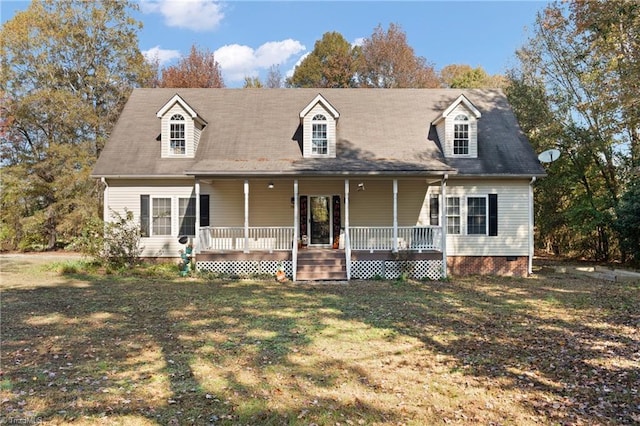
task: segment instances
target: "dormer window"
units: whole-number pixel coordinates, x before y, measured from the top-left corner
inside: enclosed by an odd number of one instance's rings
[[[184,117],[180,114],[174,114],[170,120],[170,153],[173,155],[184,155],[186,152],[185,125],[185,121]]]
[[[461,95],[451,104],[432,122],[438,135],[443,151],[444,157],[453,157],[478,158],[478,122],[481,117],[481,112],[463,95]]]
[[[467,115],[462,114],[458,114],[454,119],[454,127],[453,150],[453,155],[469,155],[469,119]]]
[[[186,101],[176,94],[155,114],[161,120],[160,124],[161,158],[194,158],[196,153],[201,135],[207,123]]]
[[[302,129],[302,153],[304,158],[335,158],[337,150],[337,123],[339,116],[338,112],[323,96],[319,94],[300,112],[299,116]]]
[[[312,120],[312,154],[326,155],[328,147],[327,130],[327,120],[325,116],[321,114],[316,114]]]

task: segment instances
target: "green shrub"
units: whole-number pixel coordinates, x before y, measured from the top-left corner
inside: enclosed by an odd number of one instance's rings
[[[133,213],[125,208],[123,214],[111,210],[112,220],[107,222],[91,217],[86,224],[80,236],[74,242],[74,247],[85,254],[103,262],[111,269],[115,269],[132,266],[138,263],[142,250],[140,243],[140,227],[133,217]]]

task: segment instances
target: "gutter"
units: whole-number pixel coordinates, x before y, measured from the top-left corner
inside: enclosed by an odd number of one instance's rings
[[[449,174],[456,174],[456,170],[427,170],[405,171],[390,171],[380,172],[372,171],[366,172],[340,171],[292,171],[288,172],[280,171],[240,171],[218,172],[212,173],[209,171],[188,171],[184,173],[189,176],[196,176],[213,178],[214,177],[228,177],[232,178],[241,177],[243,178],[248,176],[255,177],[263,177],[284,176],[288,177],[311,176],[334,176],[338,177],[353,176],[377,176],[382,177],[403,175],[404,176],[441,176]]]
[[[194,177],[182,174],[178,175],[93,175],[93,174],[89,177],[96,179],[102,179],[100,180],[107,179],[191,179]]]

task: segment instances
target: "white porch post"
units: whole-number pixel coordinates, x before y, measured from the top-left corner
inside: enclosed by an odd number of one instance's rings
[[[245,179],[244,184],[244,253],[249,253],[249,181]]]
[[[293,281],[296,281],[297,271],[297,264],[298,242],[300,238],[299,233],[299,189],[298,180],[294,178],[294,185],[293,189],[294,197],[294,237],[292,243],[292,277]]]
[[[350,202],[349,183],[349,179],[345,179],[344,188],[344,240],[345,248],[346,268],[347,280],[350,280],[351,276],[351,253],[349,224],[350,214]]]
[[[447,218],[446,211],[447,207],[446,200],[446,189],[448,174],[444,174],[441,185],[441,194],[442,198],[441,203],[441,230],[442,240],[441,244],[443,267],[442,274],[443,278],[447,278],[447,244],[446,246],[447,238]]]
[[[393,252],[396,253],[398,252],[398,199],[397,201],[398,193],[398,182],[396,178],[393,181]]]
[[[200,241],[199,237],[200,231],[200,182],[198,178],[196,178],[194,187],[195,193],[195,235],[194,239],[195,253],[196,254],[201,252]]]

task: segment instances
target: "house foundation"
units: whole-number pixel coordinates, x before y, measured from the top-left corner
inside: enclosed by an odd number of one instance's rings
[[[447,256],[447,267],[450,274],[455,275],[498,275],[505,276],[524,277],[528,276],[528,256]]]

